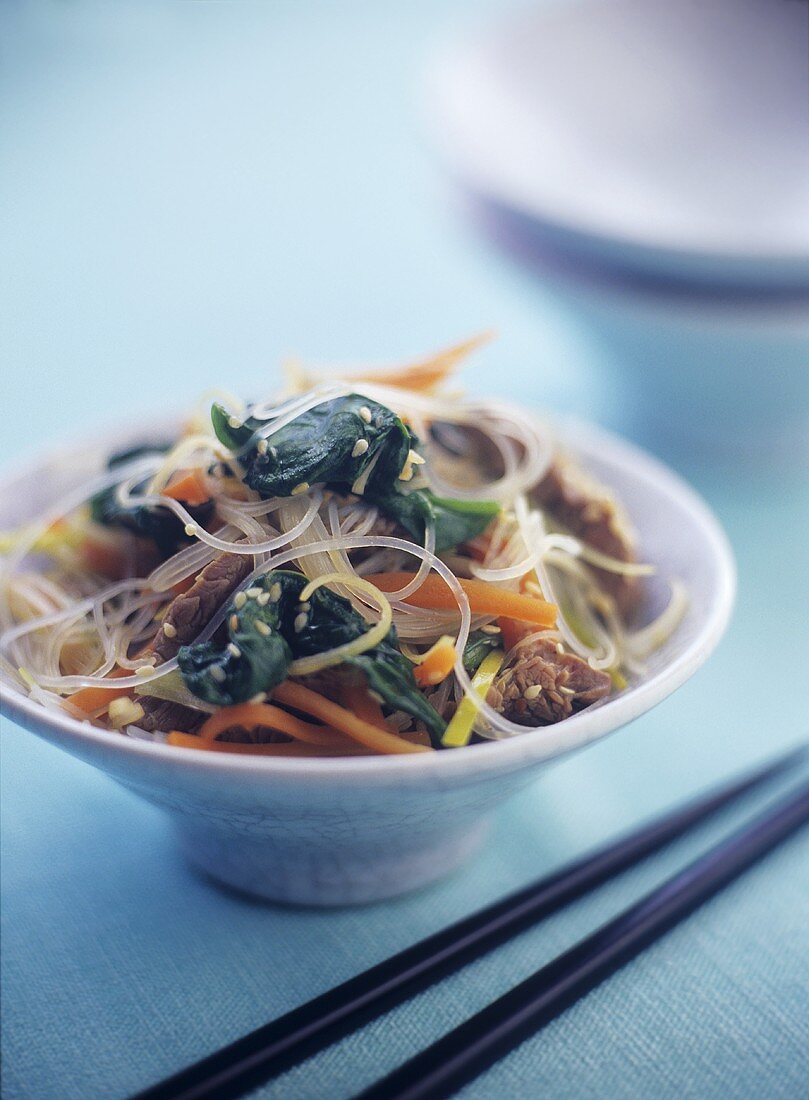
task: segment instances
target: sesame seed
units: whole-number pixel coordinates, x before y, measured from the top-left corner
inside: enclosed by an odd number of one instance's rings
[[[310,486],[308,482],[304,481],[295,486],[291,491],[291,495],[299,495],[305,493],[309,490]]]
[[[262,592],[256,599],[259,606],[266,606],[270,599],[270,594],[267,592]]]
[[[299,613],[294,620],[293,627],[295,632],[300,632],[307,626],[307,615],[304,613]]]
[[[188,537],[192,537],[196,536],[198,529],[195,524],[187,524],[184,528],[184,532]]]
[[[266,701],[267,697],[267,692],[260,691],[250,698],[249,702],[252,704],[262,704]]]
[[[524,591],[537,598],[543,598],[542,590],[536,582],[528,581],[524,585]]]
[[[155,671],[155,664],[147,664],[136,668],[135,673],[136,676],[147,676],[151,674]]]
[[[571,696],[576,694],[575,690],[565,686],[559,686],[558,689],[559,693]]]
[[[269,598],[271,602],[278,602],[282,594],[282,590],[280,582],[275,582],[271,587],[269,593]]]
[[[541,685],[537,684],[529,686],[524,692],[523,695],[526,700],[535,700],[542,693],[543,689]]]
[[[231,614],[229,621],[229,627],[232,632],[238,631],[239,627],[239,620],[237,614]]]
[[[258,453],[262,455],[266,455],[269,447],[267,439],[260,439],[257,444],[256,448]]]
[[[272,631],[269,625],[260,620],[255,621],[255,627],[259,634],[266,637],[271,635]]]
[[[370,408],[367,406],[362,406],[358,411],[360,416],[366,423],[370,423],[372,418],[372,414]]]
[[[383,697],[377,692],[371,689],[367,689],[367,694],[379,704],[384,706],[385,702]]]
[[[556,649],[557,653],[562,654],[564,654],[564,647],[562,643],[558,642],[556,645]]]
[[[245,594],[247,598],[253,599],[257,599],[262,593],[262,589],[258,587],[252,587],[247,589]]]
[[[238,646],[231,642],[227,647],[228,653],[233,657],[238,659],[241,655],[241,651]]]
[[[212,666],[210,669],[210,674],[213,679],[221,684],[227,679],[225,671],[219,666]]]
[[[311,608],[311,603],[308,601],[302,601],[299,609],[303,612],[308,612]]]
[[[241,591],[235,594],[234,601],[234,605],[237,610],[241,610],[245,605],[247,601],[247,596],[245,592]]]
[[[238,429],[243,427],[243,422],[238,418],[234,416],[230,416],[228,419],[228,425],[233,429]]]
[[[163,627],[163,631],[166,637],[171,638],[176,637],[177,633],[176,627],[175,627],[169,622],[164,622]]]
[[[402,469],[399,475],[399,479],[406,482],[412,479],[414,472],[413,466],[424,464],[426,460],[412,448],[409,451]]]
[[[493,624],[489,624],[481,627],[481,631],[486,634],[492,635],[496,635],[501,633],[501,629],[497,626]]]
[[[356,442],[352,450],[351,455],[354,458],[359,457],[367,452],[369,448],[369,441],[363,438],[359,438]]]

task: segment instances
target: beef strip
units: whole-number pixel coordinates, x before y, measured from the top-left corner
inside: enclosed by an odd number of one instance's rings
[[[466,487],[485,484],[503,476],[504,468],[502,456],[488,435],[471,425],[460,425],[436,421],[429,427],[433,445],[430,451],[430,465],[437,475],[450,484]]]
[[[568,458],[556,457],[544,478],[532,491],[532,500],[548,512],[550,517],[575,536],[598,551],[624,562],[636,562],[635,537],[628,519],[623,510],[607,489],[589,476]],[[640,598],[639,578],[627,576],[592,567],[602,588],[613,598],[619,611],[624,618],[630,617]]]
[[[149,732],[160,730],[166,732],[175,731],[194,733],[199,729],[209,715],[204,712],[195,710],[178,703],[144,696],[139,701],[144,711],[144,717],[136,724],[141,728]]]
[[[247,555],[223,554],[211,562],[202,570],[192,586],[173,600],[164,616],[163,623],[151,645],[151,652],[158,664],[169,660],[175,656],[181,647],[191,643],[234,590],[248,575],[252,568],[252,559]],[[164,629],[169,625],[169,633]]]
[[[172,601],[150,647],[150,653],[157,665],[173,658],[182,646],[193,642],[205,625],[252,569],[252,558],[247,555],[223,554],[208,564],[200,573],[191,587]],[[195,733],[207,715],[180,704],[145,696],[140,701],[145,713],[139,725],[149,732],[160,729]],[[165,631],[165,624],[169,624],[169,635]]]
[[[498,674],[487,696],[487,702],[511,721],[530,726],[540,726],[555,723],[607,696],[611,688],[611,678],[606,672],[592,669],[588,663],[576,655],[558,651],[556,641],[543,638],[516,648],[507,666]]]

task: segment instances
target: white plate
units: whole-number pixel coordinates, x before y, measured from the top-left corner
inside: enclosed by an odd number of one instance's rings
[[[754,285],[809,283],[809,4],[795,0],[572,0],[566,4],[550,3],[513,15],[442,52],[431,71],[429,104],[435,144],[474,193],[529,215],[544,227],[550,242],[600,260],[666,276],[737,282]]]

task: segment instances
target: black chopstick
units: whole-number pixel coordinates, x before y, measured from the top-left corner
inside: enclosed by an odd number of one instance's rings
[[[809,820],[809,783],[718,845],[609,922],[362,1093],[355,1100],[440,1100],[453,1094],[564,1011],[696,909]]]
[[[285,1071],[479,957],[643,859],[748,792],[792,767],[807,753],[803,747],[669,813],[588,856],[430,936],[230,1044],[142,1092],[132,1100],[227,1100],[241,1095]]]

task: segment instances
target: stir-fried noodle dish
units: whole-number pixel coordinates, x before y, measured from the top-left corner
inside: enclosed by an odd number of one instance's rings
[[[548,428],[532,414],[499,400],[464,398],[449,377],[476,340],[398,369],[320,374],[295,367],[282,394],[247,405],[225,391],[208,396],[170,436],[107,455],[106,467],[29,526],[2,534],[2,679],[34,700],[115,734],[159,741],[184,749],[296,757],[433,752],[524,734],[603,702],[643,673],[644,660],[677,626],[686,598],[675,580],[667,610],[641,628],[645,580],[655,567],[639,562],[632,527],[619,501],[556,445]]]

